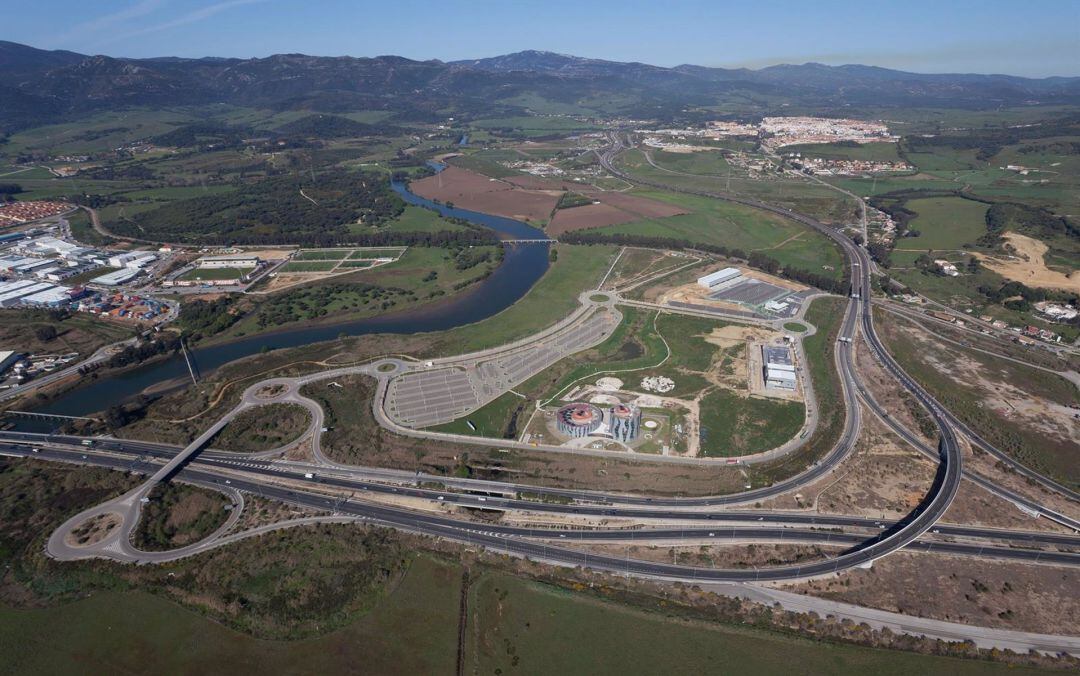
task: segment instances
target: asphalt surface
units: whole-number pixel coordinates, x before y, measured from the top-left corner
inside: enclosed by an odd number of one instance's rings
[[[776,523],[806,523],[817,527],[801,529],[771,525],[737,526],[715,524],[708,527],[602,528],[582,529],[524,527],[472,522],[453,517],[340,498],[240,477],[224,478],[220,473],[189,465],[175,475],[177,479],[232,493],[240,491],[282,502],[369,520],[378,524],[468,542],[484,539],[526,538],[556,541],[561,544],[614,542],[618,543],[653,542],[741,542],[758,541],[815,544],[856,548],[866,541],[866,535],[833,530],[839,525],[867,527],[882,523],[855,517],[809,517],[805,515],[745,514],[722,514],[723,519],[757,524]],[[1079,537],[1051,534],[1002,531],[972,527],[943,525],[935,529],[934,535],[998,541],[1007,544],[957,543],[935,539],[913,542],[908,550],[1080,567],[1080,552],[1047,551],[1019,548],[1023,546],[1048,545],[1080,548]],[[128,461],[93,451],[42,449],[36,453],[25,446],[0,446],[2,454],[103,467],[151,475],[160,465],[137,459]],[[139,563],[173,561],[216,546],[215,541],[232,526],[233,518],[213,536],[183,549],[160,552],[140,552],[123,537],[115,538],[107,546],[112,557]],[[746,580],[746,573],[765,581],[772,568],[747,571],[720,571],[685,566],[663,567],[669,576],[679,570],[684,579],[703,579],[702,574],[744,573],[735,579]],[[63,544],[64,527],[59,528],[49,542],[49,553],[60,559],[88,558],[97,550]],[[71,527],[96,514],[119,512],[116,503],[131,507],[133,492],[72,518]],[[458,497],[474,498],[468,504],[478,509],[496,509],[495,503],[474,502],[484,496],[466,496],[451,493],[443,494],[448,504],[459,504]],[[403,496],[423,495],[431,498],[430,493],[377,485],[371,489]],[[562,550],[540,543],[545,556],[555,556]],[[635,562],[622,560],[618,572],[633,571]],[[513,548],[499,547],[500,551],[519,552]]]
[[[465,528],[466,538],[505,552],[547,559],[565,565],[583,565],[650,577],[687,580],[740,581],[792,580],[830,574],[854,566],[864,566],[889,553],[913,544],[942,517],[956,494],[962,474],[960,450],[950,421],[939,405],[893,361],[875,335],[870,309],[870,263],[866,252],[838,232],[806,216],[754,200],[704,193],[709,196],[768,210],[807,225],[833,239],[848,256],[852,272],[852,296],[844,316],[836,351],[847,413],[840,441],[825,459],[794,479],[740,495],[672,502],[678,506],[732,503],[777,495],[832,470],[854,446],[860,426],[859,388],[852,357],[852,341],[860,328],[868,344],[883,366],[928,409],[941,433],[938,474],[925,500],[909,515],[895,524],[878,524],[881,532],[870,537],[860,536],[843,553],[831,559],[755,570],[708,570],[631,560],[616,560],[584,553],[547,547],[537,552],[536,543],[521,541],[518,537],[535,537],[535,529],[478,532]],[[250,399],[258,385],[248,389],[240,406],[159,468],[155,463],[152,479],[131,494],[79,515],[74,520],[112,508],[125,515],[125,529],[133,528],[140,502],[152,484],[177,472],[196,473],[204,471],[185,466],[215,433],[244,408],[252,404]],[[220,480],[238,488],[276,499],[323,501],[309,506],[325,508],[334,500],[244,479]],[[423,525],[423,533],[460,540],[462,523],[447,517],[440,517]],[[409,518],[418,529],[422,519],[434,518],[419,513],[380,507],[385,510],[377,517],[399,527],[407,527]],[[478,496],[473,503],[496,509],[537,509],[538,503],[495,497]],[[566,505],[567,513],[615,516],[617,510],[575,505]],[[241,462],[240,471],[269,474],[279,471],[268,466]],[[648,518],[684,520],[688,513],[676,510],[666,514],[655,513]],[[601,160],[614,174],[610,159],[622,149],[617,140]],[[776,537],[776,529],[760,529],[740,536],[757,538]],[[304,379],[277,379],[286,384],[292,396]],[[931,547],[975,547],[953,543],[930,543]],[[459,502],[461,494],[446,494],[441,500]],[[201,462],[228,464],[226,459],[209,457]],[[200,481],[216,481],[212,473],[193,477]],[[324,478],[323,483],[348,483],[350,479]],[[803,532],[800,537],[838,537],[831,533],[811,535]],[[338,500],[333,511],[340,511],[350,502]],[[371,486],[361,485],[359,490],[376,490]],[[89,452],[81,454],[81,460],[89,460]],[[1021,558],[1033,554],[1023,552],[1014,555]],[[1045,552],[1035,552],[1036,558],[1049,555]],[[49,542],[63,535],[60,529]],[[559,511],[545,504],[545,511]],[[406,490],[389,486],[391,492]],[[986,552],[984,544],[974,551]],[[123,447],[126,442],[110,442]]]

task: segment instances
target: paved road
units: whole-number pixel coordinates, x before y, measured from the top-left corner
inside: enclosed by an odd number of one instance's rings
[[[852,528],[875,532],[896,526],[896,521],[852,516],[766,510],[714,511],[665,509],[643,507],[617,508],[609,506],[550,503],[489,494],[461,493],[413,485],[406,486],[367,481],[325,472],[312,472],[310,466],[293,467],[291,463],[273,463],[206,453],[193,461],[192,468],[216,477],[215,482],[223,486],[224,477],[233,477],[239,473],[276,480],[276,485],[305,485],[343,492],[424,499],[434,503],[495,511],[508,511],[595,518],[609,520],[652,521],[689,524],[704,522],[715,528],[718,524],[783,524],[822,528]],[[26,445],[0,444],[0,452],[18,456],[78,463],[83,462],[129,471],[156,472],[160,460],[167,460],[168,455],[136,451],[120,452],[102,449],[71,449],[56,444]],[[935,535],[1005,541],[1028,546],[1050,545],[1080,548],[1080,536],[1054,533],[1009,530],[939,523],[933,530]],[[680,532],[692,532],[683,525]],[[223,469],[234,473],[223,474]]]
[[[815,544],[856,548],[867,539],[865,534],[837,531],[838,526],[870,527],[870,520],[851,517],[802,518],[798,515],[756,514],[723,514],[724,520],[741,524],[735,527],[720,522],[704,527],[685,526],[640,528],[631,527],[582,529],[514,526],[464,521],[459,518],[315,493],[286,485],[272,484],[234,475],[227,479],[222,474],[192,465],[177,472],[176,479],[228,492],[241,507],[243,502],[237,491],[334,513],[374,519],[387,525],[415,528],[427,524],[459,530],[457,540],[467,541],[475,535],[494,537],[521,537],[562,542],[691,543],[760,541]],[[915,551],[1043,563],[1054,565],[1080,566],[1080,552],[1047,551],[1019,548],[1037,545],[1080,547],[1080,537],[1051,534],[1004,531],[963,526],[941,526],[934,535],[984,540],[980,543],[951,542],[932,539],[915,542],[908,547]],[[128,562],[161,562],[186,557],[210,548],[219,537],[230,530],[235,517],[202,542],[167,552],[140,552],[117,534],[96,546],[78,547],[65,542],[67,533],[91,516],[133,509],[138,497],[138,488],[115,501],[98,506],[72,518],[54,533],[47,550],[57,559],[81,559],[102,554]],[[17,456],[94,465],[148,474],[158,469],[157,463],[124,460],[89,450],[85,452],[44,449],[36,453],[24,447],[2,446],[0,452]],[[382,492],[411,496],[419,492],[381,486]],[[702,569],[681,565],[687,579],[697,579]],[[495,498],[486,498],[489,503],[470,503],[478,509],[497,509]],[[779,527],[773,524],[810,522],[813,528]],[[450,504],[457,502],[458,494],[444,494]],[[124,534],[130,536],[134,520]]]
[[[98,364],[107,360],[114,354],[127,346],[136,344],[139,340],[134,337],[125,340],[100,347],[88,358],[58,371],[38,377],[19,387],[0,392],[0,401],[10,400],[30,394],[45,386],[78,374],[80,369]]]
[[[961,463],[958,445],[945,411],[895,364],[876,338],[870,312],[869,263],[865,253],[845,237],[805,216],[750,200],[721,196],[726,199],[773,211],[819,230],[837,242],[849,257],[853,269],[852,296],[845,314],[836,353],[848,416],[838,449],[852,446],[859,427],[859,411],[851,341],[860,328],[871,349],[882,363],[929,411],[941,430],[940,461],[938,476],[927,498],[912,514],[876,536],[862,541],[833,559],[750,571],[700,569],[595,555],[551,546],[525,539],[523,534],[498,532],[485,525],[483,531],[466,530],[466,540],[497,550],[566,565],[583,565],[608,571],[661,579],[705,581],[752,581],[801,579],[831,574],[850,567],[869,564],[875,559],[912,544],[935,524],[951,503],[961,478]],[[394,522],[397,527],[416,530],[431,535],[461,539],[461,522],[448,518],[449,523],[426,520],[427,515],[405,511],[404,522]],[[300,492],[247,480],[237,480],[246,481],[263,495],[274,496],[287,501],[296,499]],[[126,496],[115,504],[125,515],[124,530],[134,526],[126,522],[137,515],[138,503]],[[818,467],[842,458],[835,449]],[[324,507],[335,501],[323,495],[303,499],[321,500]],[[174,472],[186,460],[173,458]],[[338,510],[349,501],[341,501],[333,509]],[[604,154],[609,165],[611,155]],[[196,472],[192,467],[182,472]],[[620,150],[617,143],[612,152]]]

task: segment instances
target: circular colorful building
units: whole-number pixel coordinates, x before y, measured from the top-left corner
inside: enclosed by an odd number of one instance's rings
[[[603,415],[601,410],[592,404],[584,403],[572,403],[561,407],[556,414],[556,420],[558,431],[572,438],[585,437],[597,431],[603,423]]]

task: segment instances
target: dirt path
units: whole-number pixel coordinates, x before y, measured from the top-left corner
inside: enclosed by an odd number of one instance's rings
[[[464,672],[466,640],[467,636],[468,618],[468,598],[471,581],[468,568],[465,568],[462,573],[459,612],[459,620],[456,665],[456,672],[457,676],[463,676]]]
[[[138,242],[156,244],[156,242],[149,240],[117,235],[106,229],[102,224],[98,213],[95,209],[85,206],[80,205],[80,208],[87,212],[90,217],[93,229],[100,235],[107,238],[131,242]]]

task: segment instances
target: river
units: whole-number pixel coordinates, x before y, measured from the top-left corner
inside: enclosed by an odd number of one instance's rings
[[[262,351],[264,347],[285,348],[332,340],[343,334],[353,336],[377,333],[409,334],[447,330],[491,317],[521,299],[548,268],[548,245],[529,244],[525,245],[506,245],[503,263],[487,278],[471,289],[442,302],[423,307],[340,323],[305,326],[250,337],[193,350],[197,365],[203,376],[222,365]],[[100,380],[67,392],[34,411],[69,416],[84,416],[134,398],[149,387],[188,376],[183,356],[176,356]],[[494,230],[507,239],[546,239],[544,232],[520,221],[438,204],[411,193],[404,184],[394,183],[393,188],[407,203],[434,209],[444,216],[460,218]],[[16,421],[20,428],[30,428],[22,421]]]

